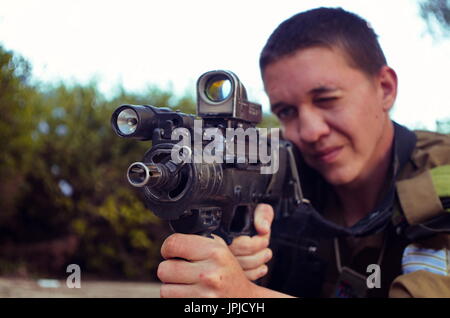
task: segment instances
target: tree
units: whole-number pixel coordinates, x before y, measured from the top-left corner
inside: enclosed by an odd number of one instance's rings
[[[36,93],[34,88],[29,82],[31,71],[31,66],[23,57],[6,50],[0,46],[0,135],[1,142],[0,161],[0,200],[2,208],[0,210],[0,224],[7,222],[8,218],[13,212],[19,196],[20,190],[24,185],[24,177],[31,168],[32,170],[34,146],[33,134],[36,124],[33,107],[36,101]]]
[[[146,209],[139,193],[126,182],[125,172],[130,163],[140,160],[152,143],[119,138],[111,129],[110,118],[116,107],[123,104],[146,104],[169,107],[188,113],[195,113],[195,100],[190,94],[178,98],[171,91],[152,86],[140,93],[130,93],[119,87],[115,96],[107,100],[98,90],[96,81],[88,84],[44,83],[30,84],[31,65],[16,53],[7,51],[0,47],[0,137],[2,141],[0,156],[0,274],[14,272],[19,265],[36,275],[66,275],[65,269],[68,264],[74,263],[80,265],[84,273],[111,278],[151,278],[155,272],[161,257],[159,251],[162,241],[168,233],[168,226]],[[278,123],[274,116],[266,116],[262,126],[272,127]]]
[[[42,275],[65,275],[65,266],[69,263],[76,263],[82,266],[84,272],[108,277],[151,278],[160,259],[159,250],[162,239],[167,235],[168,227],[147,210],[135,189],[128,185],[124,176],[126,169],[131,162],[140,160],[151,144],[116,137],[110,125],[111,114],[120,104],[151,104],[160,106],[177,105],[182,111],[193,112],[195,102],[188,96],[177,98],[173,93],[153,87],[142,93],[128,93],[122,88],[118,89],[116,96],[108,100],[99,92],[95,82],[86,85],[58,83],[30,85],[31,67],[25,59],[0,47],[0,134],[3,149],[0,153],[0,273],[15,271],[20,263],[30,272]]]
[[[436,36],[450,37],[450,0],[423,0],[419,2],[419,8],[421,17],[425,20],[429,31],[433,36],[438,37]]]

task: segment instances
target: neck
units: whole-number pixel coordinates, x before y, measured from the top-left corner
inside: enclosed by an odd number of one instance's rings
[[[386,132],[379,141],[375,149],[370,161],[367,166],[372,168],[368,168],[357,180],[345,185],[334,187],[339,200],[342,215],[346,226],[351,226],[355,224],[373,210],[378,202],[381,198],[388,178],[393,148],[394,128],[393,124],[390,120],[385,127]]]

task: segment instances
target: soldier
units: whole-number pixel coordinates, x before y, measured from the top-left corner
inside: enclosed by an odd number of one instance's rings
[[[299,169],[305,193],[316,210],[306,218],[300,213],[294,213],[286,219],[276,217],[271,228],[274,213],[269,205],[259,205],[254,222],[259,235],[252,237],[237,237],[229,247],[217,236],[213,240],[194,235],[174,234],[166,239],[161,249],[165,261],[160,264],[157,274],[163,283],[161,297],[397,297],[450,297],[450,213],[450,136],[428,132],[412,132],[391,120],[389,114],[397,94],[397,74],[387,63],[374,31],[364,19],[341,9],[319,8],[298,14],[285,21],[272,33],[261,54],[260,63],[262,76],[272,109],[282,124],[283,137],[291,141],[300,151]],[[252,282],[265,276],[264,286]]]

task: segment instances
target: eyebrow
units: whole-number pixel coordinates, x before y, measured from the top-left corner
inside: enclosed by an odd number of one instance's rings
[[[338,90],[338,88],[336,87],[332,87],[324,85],[322,85],[320,86],[312,89],[307,93],[312,94],[316,94],[332,92]]]
[[[321,94],[325,93],[334,92],[339,90],[339,88],[330,86],[322,85],[319,86],[314,88],[309,91],[308,92],[309,95],[317,94]],[[290,104],[283,102],[278,102],[274,104],[271,104],[271,110],[274,111],[278,108],[284,106],[291,106]]]

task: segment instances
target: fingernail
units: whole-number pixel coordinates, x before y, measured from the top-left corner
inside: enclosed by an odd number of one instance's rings
[[[260,272],[262,274],[260,275],[265,275],[267,273],[268,269],[268,267],[267,266],[263,266]]]

